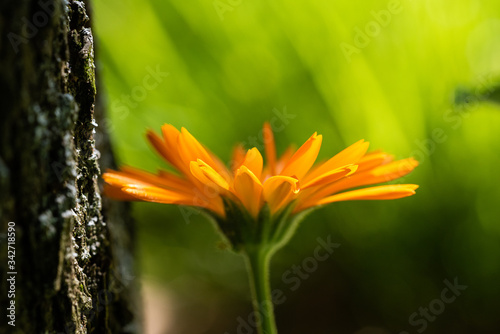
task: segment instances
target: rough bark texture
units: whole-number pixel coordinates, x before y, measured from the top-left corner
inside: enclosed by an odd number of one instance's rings
[[[96,91],[93,38],[86,3],[78,1],[22,0],[2,0],[0,7],[0,266],[1,307],[0,333],[137,333],[136,302],[132,255],[132,224],[126,205],[102,201],[98,185],[100,151],[102,155],[101,168],[112,167],[113,161],[108,138],[105,133],[97,133],[101,147],[96,147],[95,136],[98,129],[96,120],[103,119],[102,110],[98,105],[95,109]],[[7,233],[8,222],[15,222],[15,268],[8,268]],[[7,323],[11,320],[3,315],[11,300],[15,300],[15,328]],[[8,297],[9,281],[11,271],[15,271],[15,298]]]

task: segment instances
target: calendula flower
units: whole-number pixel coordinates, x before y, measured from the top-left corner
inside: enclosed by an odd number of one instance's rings
[[[266,283],[269,259],[274,252],[289,240],[303,216],[314,208],[334,202],[353,200],[378,200],[395,199],[413,195],[418,186],[414,184],[394,184],[365,187],[394,180],[411,172],[419,163],[412,158],[393,161],[393,156],[381,151],[367,152],[369,143],[362,140],[358,141],[324,162],[315,165],[323,137],[315,133],[295,152],[291,147],[278,157],[276,151],[273,133],[269,123],[265,123],[263,130],[266,164],[258,148],[252,148],[246,151],[241,146],[236,146],[230,168],[221,162],[215,155],[202,145],[183,127],[180,131],[170,124],[162,125],[162,137],[151,131],[147,131],[147,138],[154,148],[177,173],[161,170],[155,174],[130,167],[124,167],[119,171],[108,171],[103,176],[106,183],[105,191],[108,196],[122,200],[136,200],[198,207],[213,218],[234,249],[239,250],[247,257],[261,321],[261,331],[276,333],[269,296],[269,288]]]
[[[268,205],[272,215],[293,204],[293,213],[297,213],[308,208],[339,201],[354,200],[373,200],[394,199],[413,195],[418,186],[413,184],[388,185],[345,191],[349,189],[390,181],[408,174],[419,164],[412,158],[394,161],[392,156],[384,152],[377,151],[366,154],[369,143],[362,140],[355,143],[325,162],[313,166],[321,146],[322,136],[315,133],[295,152],[290,148],[277,159],[273,134],[270,125],[265,123],[263,133],[267,163],[264,167],[262,155],[257,148],[252,148],[245,152],[241,146],[235,147],[231,169],[227,168],[218,158],[202,145],[184,128],[179,131],[171,125],[167,124],[162,127],[163,139],[152,131],[147,131],[147,138],[157,152],[173,167],[179,172],[178,174],[162,170],[155,174],[124,166],[120,171],[109,171],[102,176],[107,183],[106,192],[108,196],[123,200],[135,200],[202,207],[218,217],[225,217],[224,198],[234,201],[256,219],[264,206]]]

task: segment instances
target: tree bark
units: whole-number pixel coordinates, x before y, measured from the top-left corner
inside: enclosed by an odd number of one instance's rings
[[[107,135],[96,124],[105,117],[98,103],[96,107],[96,88],[93,39],[88,12],[88,3],[78,1],[46,0],[3,0],[0,6],[0,265],[1,308],[0,333],[138,333],[136,286],[133,271],[133,229],[127,205],[103,200],[100,195],[98,182],[101,168],[113,167],[114,163]],[[15,326],[12,326],[12,310],[4,311],[14,303]],[[15,257],[7,251],[15,249]],[[96,147],[96,135],[100,141]],[[14,232],[8,228],[15,225]]]

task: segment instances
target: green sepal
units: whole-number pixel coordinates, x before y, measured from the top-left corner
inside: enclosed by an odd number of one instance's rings
[[[252,217],[246,209],[239,203],[232,200],[233,199],[223,197],[223,200],[226,216],[222,217],[214,214],[208,211],[204,212],[216,226],[216,227],[225,237],[235,252],[245,252],[252,249],[267,249],[270,253],[274,253],[288,243],[296,231],[301,221],[311,212],[316,208],[311,208],[293,215],[294,203],[290,204],[282,210],[272,215],[267,204],[261,209],[257,218]]]
[[[315,207],[302,211],[296,214],[290,214],[294,207],[285,209],[286,214],[280,217],[278,222],[276,231],[273,235],[273,248],[272,252],[274,253],[286,245],[291,239],[295,233],[303,219],[310,213],[316,209]]]

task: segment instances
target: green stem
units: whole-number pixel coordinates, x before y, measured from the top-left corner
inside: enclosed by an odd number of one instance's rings
[[[254,313],[259,317],[258,328],[258,334],[277,334],[277,332],[274,315],[274,308],[271,297],[269,279],[269,265],[271,256],[271,252],[269,249],[258,248],[244,252],[248,267],[251,289],[252,287]]]

